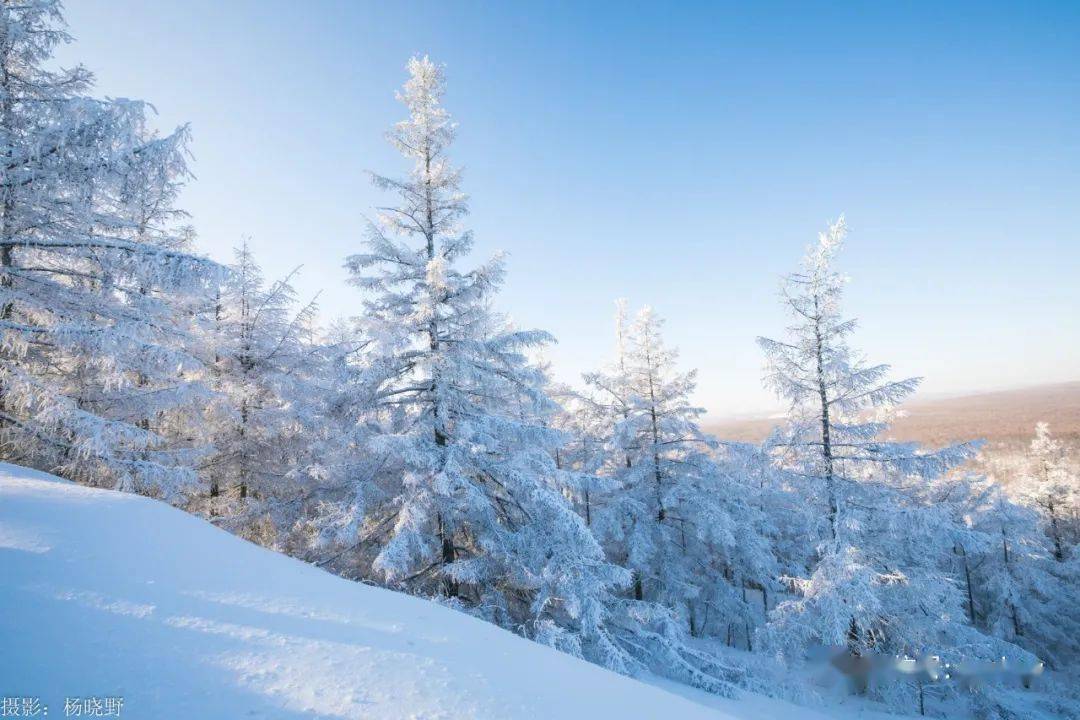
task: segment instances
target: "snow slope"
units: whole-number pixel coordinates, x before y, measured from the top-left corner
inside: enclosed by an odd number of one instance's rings
[[[296,560],[258,548],[178,510],[146,498],[86,488],[10,465],[0,465],[0,696],[36,696],[61,718],[65,696],[123,696],[123,718],[561,718],[646,717],[721,718],[730,716],[530,642],[471,617],[427,601],[344,580]]]
[[[122,717],[139,719],[348,718],[557,718],[561,720],[615,718],[755,718],[781,715],[789,720],[824,716],[777,701],[724,701],[684,688],[680,695],[603,670],[434,603],[341,579],[304,563],[254,546],[176,509],[147,498],[78,486],[42,473],[0,463],[0,697],[38,696],[55,717],[63,717],[64,697],[123,696]]]

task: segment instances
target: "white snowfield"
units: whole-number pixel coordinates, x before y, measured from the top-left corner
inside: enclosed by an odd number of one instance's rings
[[[147,498],[79,486],[42,473],[0,463],[0,697],[37,697],[53,717],[64,717],[65,697],[123,697],[121,718],[156,720],[274,718],[490,718],[494,719],[709,718],[825,717],[815,712],[755,697],[727,701],[685,689],[694,700],[621,676],[531,642],[459,612],[417,598],[344,580],[304,563],[255,546],[179,510]]]
[[[0,465],[0,692],[3,696],[38,697],[53,717],[62,717],[65,697],[124,697],[122,716],[139,719],[362,718],[719,718],[724,714],[536,644],[474,618],[427,601],[341,579],[302,562],[257,547],[163,503],[136,496],[86,488],[12,465]]]

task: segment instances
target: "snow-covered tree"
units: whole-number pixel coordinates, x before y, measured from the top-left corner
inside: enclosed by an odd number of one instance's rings
[[[722,634],[731,644],[744,643],[749,650],[756,649],[755,638],[767,618],[767,614],[783,597],[787,586],[783,579],[796,577],[805,572],[815,551],[814,545],[807,542],[819,526],[819,515],[801,492],[802,476],[775,462],[774,436],[770,436],[760,445],[722,441],[717,455],[721,470],[737,503],[732,511],[741,533],[754,540],[739,542],[739,553],[744,559],[738,564],[738,576],[743,585],[741,606],[734,607],[728,617],[720,617]]]
[[[735,626],[745,635],[746,610],[760,614],[762,605],[747,590],[754,577],[773,573],[751,564],[768,555],[768,546],[757,533],[757,510],[743,503],[741,489],[712,457],[714,443],[702,433],[696,421],[701,411],[690,403],[694,377],[675,370],[676,354],[664,346],[660,333],[662,323],[650,309],[643,310],[631,327],[627,322],[625,301],[617,302],[615,359],[603,370],[587,374],[585,393],[566,393],[565,405],[575,418],[560,421],[574,435],[561,456],[579,475],[575,497],[611,560],[632,570],[634,582],[624,595],[610,602],[614,616],[630,619],[625,627],[639,626],[630,633],[631,652],[647,669],[718,689],[717,677],[730,680],[738,674],[714,657],[693,650],[688,636]],[[740,512],[746,522],[734,522]]]
[[[165,216],[170,213],[177,183],[185,177],[186,129],[161,138],[147,132],[147,105],[137,101],[99,100],[86,96],[92,77],[84,67],[52,72],[44,67],[58,43],[68,42],[58,1],[0,4],[0,275],[0,420],[6,457],[97,483],[169,494],[193,478],[185,454],[153,428],[154,417],[192,394],[184,373],[199,364],[184,348],[167,296],[199,292],[213,273],[213,265],[174,246],[171,218],[137,212],[144,201],[159,202]]]
[[[569,387],[554,388],[552,395],[559,407],[552,420],[552,426],[561,432],[566,439],[564,444],[556,448],[556,464],[562,475],[561,489],[590,528],[593,524],[595,514],[615,485],[612,479],[601,472],[608,457],[606,442],[610,426],[605,421],[605,416],[587,399]]]
[[[326,356],[315,325],[315,302],[299,305],[289,277],[268,285],[246,242],[237,250],[227,277],[213,299],[205,345],[210,384],[217,395],[206,412],[204,433],[212,451],[200,460],[199,470],[206,490],[195,506],[246,536],[273,546],[300,516],[310,477],[324,474],[327,433],[342,432],[327,422]]]
[[[768,358],[767,384],[789,403],[787,431],[782,447],[801,465],[808,485],[819,485],[825,506],[824,519],[828,536],[835,539],[839,533],[841,508],[846,493],[859,487],[860,481],[884,468],[925,477],[935,477],[970,456],[974,446],[962,445],[936,452],[920,452],[914,445],[881,441],[888,412],[916,389],[920,379],[887,380],[889,365],[869,364],[850,348],[847,340],[857,323],[840,315],[840,303],[846,278],[831,266],[847,232],[843,217],[819,235],[818,243],[809,249],[801,270],[785,277],[783,298],[794,320],[784,341],[758,338]]]
[[[460,174],[446,156],[456,128],[442,105],[444,82],[441,68],[425,57],[408,61],[409,78],[399,96],[410,116],[394,127],[390,140],[413,165],[409,174],[400,180],[375,175],[375,184],[396,194],[399,203],[381,210],[378,224],[371,225],[366,250],[347,259],[353,283],[367,292],[361,326],[370,344],[363,353],[372,420],[378,427],[366,450],[379,460],[376,477],[363,480],[378,486],[384,501],[369,509],[367,522],[381,548],[373,561],[373,570],[395,586],[451,597],[495,621],[614,666],[620,653],[602,628],[605,593],[626,580],[624,572],[607,563],[599,546],[555,486],[554,448],[562,441],[559,432],[536,422],[550,402],[543,389],[543,373],[528,360],[529,351],[550,340],[546,333],[516,331],[488,305],[504,274],[500,257],[471,271],[457,268],[472,246],[472,236],[459,225],[467,210]]]
[[[115,383],[108,372],[96,372],[96,358],[79,354],[71,356],[76,403],[112,420],[128,423],[156,434],[158,450],[172,449],[186,466],[196,462],[198,453],[191,452],[202,407],[213,397],[203,380],[202,368],[191,357],[202,357],[198,314],[207,290],[217,283],[196,283],[185,288],[160,288],[141,283],[126,294],[129,314],[150,319],[159,331],[157,340],[183,359],[182,366],[153,376],[136,369],[130,383]],[[133,116],[136,136],[144,145],[162,140],[174,147],[166,162],[136,163],[122,179],[110,201],[116,216],[115,231],[117,236],[139,244],[190,253],[194,232],[186,223],[189,215],[175,204],[188,174],[185,163],[189,134],[185,126],[164,140],[148,123],[148,115]],[[84,288],[109,296],[116,291],[112,283],[104,282]],[[97,470],[81,463],[73,470],[87,480],[94,481]]]
[[[1029,473],[1019,479],[1018,490],[1021,498],[1036,508],[1040,514],[1044,531],[1052,543],[1054,559],[1061,564],[1070,556],[1071,547],[1077,540],[1070,531],[1070,521],[1077,517],[1080,506],[1080,482],[1071,474],[1063,444],[1051,435],[1048,423],[1041,422],[1036,425],[1035,434],[1030,446],[1032,467]]]
[[[660,320],[646,307],[638,317],[627,348],[621,313],[617,321],[619,343],[616,362],[610,374],[594,373],[585,376],[596,405],[606,410],[611,422],[609,442],[611,456],[608,465],[619,486],[608,505],[600,531],[602,536],[619,543],[619,562],[634,571],[634,597],[662,600],[671,605],[684,606],[691,592],[685,563],[673,563],[668,555],[677,552],[676,537],[681,534],[684,520],[665,505],[670,491],[694,471],[694,461],[703,461],[707,443],[694,422],[700,410],[689,405],[689,392],[693,382],[692,375],[674,375],[674,353],[661,346]],[[691,454],[684,467],[676,467],[687,453]]]
[[[729,622],[747,606],[744,600],[746,586],[772,576],[771,555],[755,520],[757,509],[745,501],[745,487],[732,480],[715,460],[715,443],[703,434],[697,421],[703,411],[691,403],[696,373],[679,373],[676,368],[677,353],[664,345],[661,320],[649,307],[639,312],[631,328],[624,327],[622,304],[617,317],[617,355],[609,370],[586,375],[591,407],[609,422],[608,457],[603,470],[615,483],[595,526],[613,560],[634,571],[634,597],[661,603],[683,616],[692,634],[702,631],[710,616],[718,622]],[[738,617],[738,626],[743,629],[747,618]]]
[[[831,265],[845,235],[843,219],[828,228],[809,252],[800,271],[786,278],[784,298],[795,320],[785,341],[759,340],[769,359],[768,383],[789,403],[789,422],[775,442],[776,461],[800,479],[805,500],[819,506],[821,521],[805,573],[789,579],[795,598],[781,602],[772,614],[767,639],[794,657],[810,644],[844,646],[852,655],[881,654],[988,660],[1007,655],[1028,663],[1035,660],[1015,646],[1003,643],[972,626],[970,604],[945,562],[957,547],[956,514],[943,502],[941,476],[973,453],[971,444],[931,451],[883,439],[890,410],[916,388],[918,380],[887,381],[888,365],[868,365],[847,343],[856,323],[840,315],[840,301],[845,280]]]
[[[1028,650],[1057,670],[1073,665],[1080,659],[1080,619],[1074,611],[1080,591],[1080,577],[1071,559],[1062,562],[1055,559],[1053,541],[1044,531],[1038,508],[1016,503],[997,480],[987,479],[983,493],[968,507],[967,514],[974,539],[969,545],[966,558],[972,586],[972,606],[976,624],[986,632]]]

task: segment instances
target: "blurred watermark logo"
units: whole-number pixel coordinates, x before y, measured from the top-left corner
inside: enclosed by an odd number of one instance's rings
[[[904,680],[920,684],[952,683],[964,689],[973,689],[984,683],[1018,683],[1027,689],[1044,670],[1044,665],[1040,660],[1028,663],[1007,660],[1006,656],[994,661],[982,660],[963,660],[956,662],[946,662],[936,655],[916,657],[869,653],[853,653],[849,648],[841,646],[818,646],[810,650],[808,657],[814,663],[822,667],[830,667],[848,679],[855,691],[862,692],[875,682]]]

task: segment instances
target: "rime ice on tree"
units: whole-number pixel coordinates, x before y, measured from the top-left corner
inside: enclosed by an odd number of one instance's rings
[[[68,41],[57,1],[0,5],[0,160],[4,165],[0,186],[0,422],[9,459],[24,459],[97,483],[169,493],[193,478],[188,461],[157,426],[170,408],[190,400],[198,390],[184,375],[199,363],[183,346],[184,318],[174,313],[171,298],[200,290],[213,273],[211,264],[184,251],[172,206],[178,182],[185,177],[186,128],[162,138],[146,131],[147,105],[134,101],[98,100],[84,95],[91,85],[91,74],[82,67],[56,72],[43,69],[55,46]]]
[[[370,343],[364,355],[364,380],[380,430],[369,442],[369,451],[381,459],[378,476],[384,500],[372,512],[372,524],[386,529],[373,567],[393,584],[454,598],[504,626],[512,625],[570,651],[615,661],[617,654],[603,625],[605,593],[626,580],[623,571],[607,563],[596,541],[553,484],[558,471],[553,459],[561,434],[538,421],[550,405],[542,372],[529,361],[527,353],[551,339],[546,333],[517,331],[488,307],[504,273],[501,258],[468,271],[457,269],[472,245],[471,235],[459,226],[467,208],[458,171],[446,157],[456,129],[442,105],[443,71],[426,58],[413,58],[408,65],[410,77],[399,97],[410,114],[391,131],[391,141],[413,165],[404,179],[375,176],[376,185],[396,194],[399,204],[381,209],[378,223],[370,225],[366,251],[348,258],[353,283],[367,292],[361,326]]]

